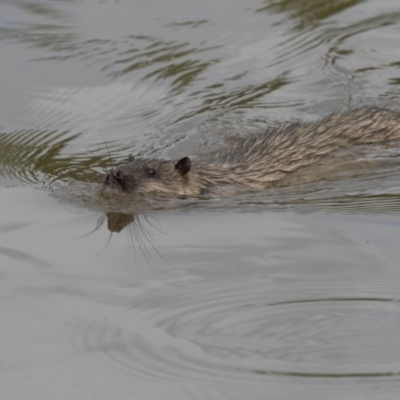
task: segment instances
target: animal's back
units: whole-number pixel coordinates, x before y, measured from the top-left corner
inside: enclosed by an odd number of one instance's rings
[[[286,125],[276,129],[271,129],[262,134],[253,134],[221,151],[211,158],[199,162],[204,166],[210,164],[227,172],[237,183],[256,188],[268,187],[288,174],[302,167],[315,163],[331,152],[349,145],[358,145],[383,142],[389,140],[400,139],[400,115],[390,110],[378,108],[364,108],[354,110],[341,114],[334,114],[316,122],[293,124]]]

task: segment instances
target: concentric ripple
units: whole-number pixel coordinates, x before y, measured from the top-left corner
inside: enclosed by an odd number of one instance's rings
[[[382,378],[400,375],[400,349],[398,345],[398,334],[400,327],[400,298],[377,296],[380,292],[390,294],[397,293],[399,288],[389,284],[381,285],[378,290],[365,287],[353,288],[347,287],[343,292],[354,292],[352,297],[334,295],[335,290],[324,285],[317,290],[310,286],[293,289],[268,290],[270,283],[264,278],[257,283],[254,277],[246,281],[216,282],[189,287],[174,286],[158,292],[127,303],[124,314],[102,321],[80,321],[76,326],[72,340],[78,351],[94,358],[96,364],[111,367],[111,371],[130,378],[135,377],[148,381],[204,384],[214,382],[244,386],[265,383],[266,376],[280,377],[291,376],[299,379],[314,378]],[[309,295],[304,298],[293,298],[292,293],[302,293]]]

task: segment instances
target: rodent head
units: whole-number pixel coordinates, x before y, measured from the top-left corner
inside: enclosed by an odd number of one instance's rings
[[[141,193],[145,194],[156,193],[165,193],[178,196],[185,195],[185,186],[187,179],[187,175],[191,168],[191,160],[187,157],[181,158],[178,162],[155,159],[139,159],[129,156],[128,163],[108,171],[104,179],[101,193],[106,199],[122,193]]]

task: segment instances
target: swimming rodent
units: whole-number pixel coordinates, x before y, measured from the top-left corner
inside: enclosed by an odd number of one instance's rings
[[[400,114],[387,109],[370,107],[352,110],[344,113],[334,114],[316,122],[287,124],[279,128],[269,129],[264,133],[254,133],[208,157],[192,161],[188,156],[178,160],[144,159],[129,156],[129,162],[119,167],[109,170],[105,176],[101,192],[106,199],[122,193],[156,193],[179,197],[197,197],[203,194],[230,194],[243,189],[254,190],[278,186],[287,175],[303,167],[309,166],[336,150],[349,145],[363,145],[400,139]]]

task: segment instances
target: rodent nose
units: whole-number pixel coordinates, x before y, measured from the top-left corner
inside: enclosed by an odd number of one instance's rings
[[[119,180],[122,179],[122,175],[121,171],[117,168],[114,168],[110,170],[106,173],[105,181],[109,181],[111,179]]]
[[[117,168],[111,170],[112,177],[117,180],[118,180],[122,179],[122,175],[121,171]]]
[[[122,179],[122,175],[121,171],[117,168],[115,168],[108,171],[107,171],[106,175],[104,179],[104,183],[108,183],[113,180],[114,180],[118,181]]]
[[[107,171],[103,184],[105,186],[109,186],[124,191],[128,191],[127,182],[126,182],[123,174],[119,168],[114,168],[108,171]]]

